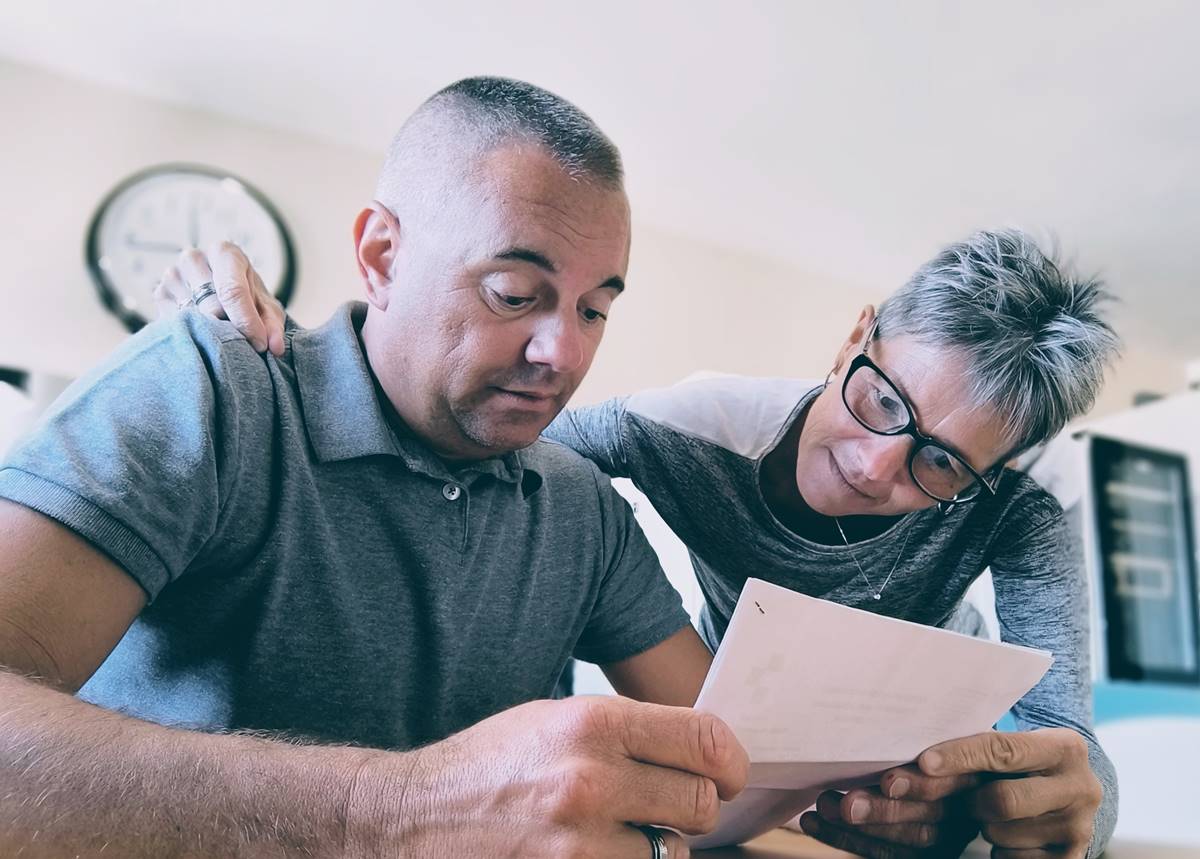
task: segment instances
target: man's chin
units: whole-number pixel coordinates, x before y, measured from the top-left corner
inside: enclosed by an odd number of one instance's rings
[[[462,422],[464,433],[473,443],[494,455],[499,455],[528,447],[535,443],[549,424],[549,420],[513,420],[505,421],[479,420],[476,415],[472,420]]]

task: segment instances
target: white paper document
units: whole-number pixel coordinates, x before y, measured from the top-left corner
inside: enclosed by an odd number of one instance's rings
[[[709,835],[689,840],[694,848],[739,843],[790,820],[813,803],[823,790],[875,784],[886,769],[911,761],[930,745],[990,730],[1006,711],[1038,682],[1053,662],[1049,652],[984,640],[831,603],[752,578],[747,581],[695,707],[719,716],[730,726],[749,754],[751,765],[749,788],[733,802],[724,804],[718,828]]]

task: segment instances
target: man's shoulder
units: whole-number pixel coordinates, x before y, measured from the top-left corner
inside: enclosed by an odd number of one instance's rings
[[[187,435],[208,433],[211,424],[220,423],[224,428],[219,437],[230,443],[229,429],[256,433],[278,407],[279,388],[268,363],[277,360],[258,354],[231,323],[191,311],[149,324],[125,341],[103,361],[77,380],[45,415],[48,420],[61,413],[74,412],[79,419],[114,420],[130,438],[170,431]]]
[[[219,319],[194,311],[187,311],[166,323],[173,335],[189,338],[200,352],[216,362],[214,370],[218,373],[235,369],[249,369],[266,371],[266,356],[256,351],[243,334],[228,320]],[[290,351],[283,356],[284,361],[290,363]]]
[[[694,375],[672,386],[644,391],[630,397],[626,402],[626,413],[688,437],[711,443],[749,459],[757,459],[769,449],[788,420],[802,403],[820,386],[818,381],[777,377],[755,377],[726,374],[703,373]]]
[[[169,345],[173,360],[163,371],[171,377],[191,374],[206,377],[215,397],[230,407],[235,406],[245,420],[253,413],[267,414],[275,410],[281,397],[286,399],[291,391],[291,384],[279,384],[280,378],[290,381],[294,379],[293,356],[290,348],[280,357],[257,352],[231,322],[194,311],[187,311],[158,324],[157,336]]]
[[[97,368],[99,375],[108,374],[118,367],[135,367],[137,372],[154,375],[161,370],[160,381],[169,383],[180,374],[199,372],[207,374],[216,382],[222,382],[227,375],[265,374],[265,357],[257,352],[229,321],[214,318],[193,310],[151,323],[129,338]]]
[[[228,322],[207,317],[193,311],[152,323],[125,340],[111,353],[76,380],[46,413],[46,420],[67,410],[79,410],[83,404],[102,405],[104,411],[111,412],[115,403],[124,403],[123,412],[130,415],[140,414],[139,410],[171,408],[176,422],[196,410],[188,406],[202,407],[231,382],[244,389],[249,380],[261,379],[269,383],[265,386],[258,383],[251,392],[256,397],[270,388],[265,362]]]

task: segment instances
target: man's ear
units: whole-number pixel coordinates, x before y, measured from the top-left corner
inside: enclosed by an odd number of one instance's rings
[[[394,214],[386,206],[374,200],[371,205],[359,212],[354,224],[354,235],[358,266],[366,288],[368,300],[381,311],[386,309],[393,285],[393,269],[400,242],[400,226]]]
[[[866,305],[861,311],[851,332],[839,351],[833,369],[834,374],[840,373],[843,368],[862,350],[865,338],[869,335],[876,320],[876,313],[873,305]]]

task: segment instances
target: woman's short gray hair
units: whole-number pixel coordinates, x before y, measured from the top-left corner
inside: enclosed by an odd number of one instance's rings
[[[965,357],[968,367],[968,385],[973,402],[998,408],[1005,421],[1005,434],[1016,451],[1037,445],[1057,435],[1069,421],[1089,411],[1103,382],[1105,368],[1119,351],[1119,338],[1101,313],[1111,296],[1100,279],[1073,276],[1022,230],[980,231],[944,249],[883,303],[878,312],[879,336],[909,335],[934,348],[951,348]]]

